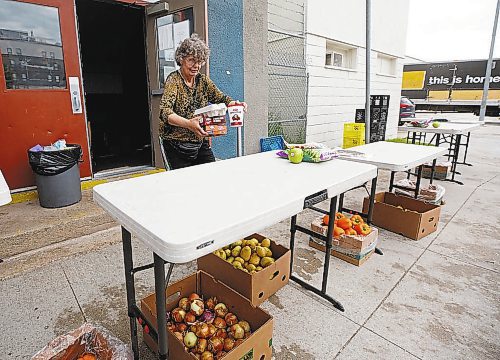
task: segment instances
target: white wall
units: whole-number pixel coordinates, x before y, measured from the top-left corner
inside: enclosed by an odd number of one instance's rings
[[[365,81],[365,0],[355,0],[347,1],[335,0],[329,1],[309,0],[307,4],[306,41],[306,50],[309,78],[307,129],[307,141],[316,141],[323,142],[330,146],[338,146],[342,144],[344,122],[354,122],[355,110],[364,107]],[[386,138],[396,137],[397,132],[403,63],[405,50],[409,0],[373,0],[372,5],[372,43],[371,62],[372,66],[371,95],[391,95],[386,134]],[[326,40],[337,41],[357,48],[356,64],[354,70],[337,69],[325,67]],[[395,58],[396,65],[394,75],[390,76],[377,74],[377,53],[381,53]]]

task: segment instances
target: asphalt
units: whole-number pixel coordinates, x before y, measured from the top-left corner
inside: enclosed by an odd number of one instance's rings
[[[473,166],[459,166],[463,186],[448,182],[438,182],[447,188],[438,231],[418,241],[411,240],[385,230],[380,231],[380,247],[385,255],[374,255],[360,268],[335,258],[331,259],[328,292],[345,306],[345,312],[340,312],[324,301],[294,283],[290,283],[261,306],[275,318],[273,343],[274,359],[500,359],[500,294],[499,290],[500,254],[500,226],[497,219],[500,215],[500,127],[488,124],[473,134],[467,159]],[[103,326],[124,342],[129,341],[120,229],[91,199],[91,191],[85,191],[82,203],[68,208],[48,211],[39,207],[36,201],[0,207],[0,258],[4,259],[0,264],[0,359],[27,359],[56,336],[70,331],[86,321]],[[321,282],[323,254],[309,247],[307,236],[298,234],[294,270],[298,276],[319,286]],[[289,222],[285,221],[262,231],[265,235],[286,246],[289,240]],[[154,288],[152,270],[147,270],[137,276],[137,299],[152,292]],[[152,261],[151,253],[133,237],[136,264],[146,264]],[[194,262],[174,267],[173,280],[180,279],[197,270]],[[355,190],[346,197],[347,205],[360,209],[363,190]],[[299,222],[306,227],[315,216],[310,210],[299,215]],[[387,189],[388,173],[381,173],[378,187],[380,191]],[[141,343],[142,359],[154,359],[153,354]]]

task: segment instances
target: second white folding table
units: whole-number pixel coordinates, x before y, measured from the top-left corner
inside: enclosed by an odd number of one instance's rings
[[[404,131],[413,134],[411,138],[412,143],[415,144],[417,137],[417,133],[424,134],[430,133],[435,135],[430,142],[438,146],[443,142],[440,140],[446,140],[447,135],[449,137],[450,151],[452,153],[447,156],[452,157],[452,167],[451,169],[452,177],[450,181],[463,185],[463,183],[455,179],[456,174],[461,175],[456,169],[459,162],[459,154],[461,145],[465,147],[465,153],[463,162],[460,164],[471,165],[465,162],[469,145],[470,135],[471,132],[480,128],[479,123],[465,123],[441,122],[439,127],[435,128],[432,125],[425,128],[409,126],[402,126],[398,127],[398,131]],[[465,136],[467,140],[465,144],[462,143],[462,136]]]

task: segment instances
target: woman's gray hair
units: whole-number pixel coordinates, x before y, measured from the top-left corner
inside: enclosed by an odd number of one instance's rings
[[[197,61],[202,62],[206,62],[210,54],[210,50],[204,41],[199,38],[198,34],[193,33],[190,38],[183,40],[177,48],[175,54],[175,59],[178,66],[181,66],[181,61],[189,56],[193,56]]]

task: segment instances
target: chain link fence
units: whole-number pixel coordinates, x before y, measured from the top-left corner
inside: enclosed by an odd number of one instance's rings
[[[292,143],[305,143],[306,135],[307,113],[307,93],[308,81],[305,60],[305,36],[281,30],[268,29],[268,63],[269,97],[268,132],[269,136],[278,135],[283,135],[286,141]]]

